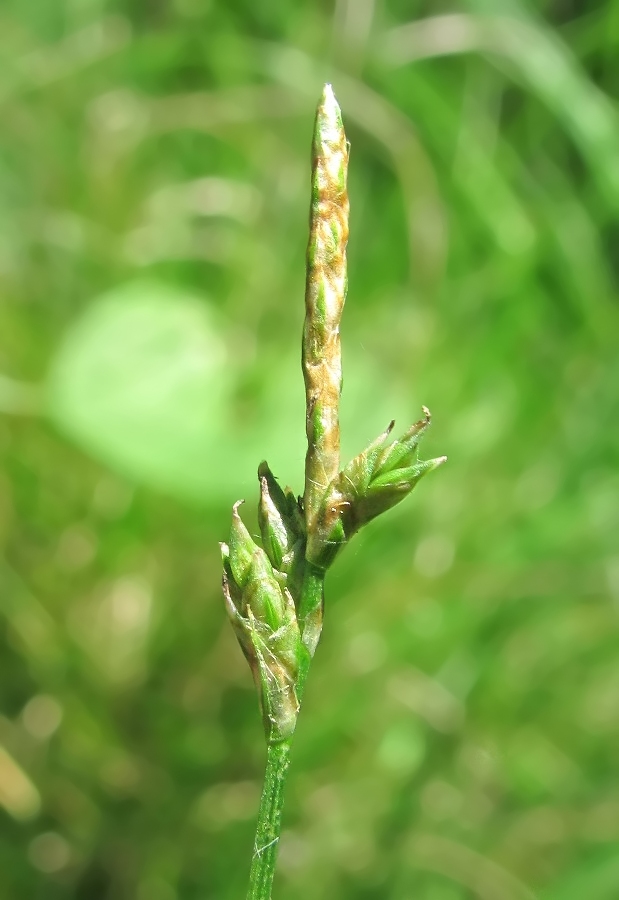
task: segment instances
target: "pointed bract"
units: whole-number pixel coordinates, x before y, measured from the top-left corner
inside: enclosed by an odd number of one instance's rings
[[[424,432],[429,426],[431,422],[431,416],[427,407],[423,407],[424,417],[412,425],[404,435],[384,450],[377,462],[375,473],[377,475],[399,467],[404,467],[413,463],[416,457],[419,442]]]
[[[229,544],[229,563],[235,581],[242,588],[245,584],[250,573],[252,559],[256,545],[239,515],[238,508],[244,501],[240,500],[233,505],[232,522]]]
[[[297,503],[290,491],[283,491],[266,462],[262,462],[258,470],[261,491],[258,516],[263,545],[273,565],[285,573],[289,567],[290,555],[294,548],[303,537],[303,518]]]

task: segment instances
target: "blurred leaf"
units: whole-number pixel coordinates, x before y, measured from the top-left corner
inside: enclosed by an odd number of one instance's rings
[[[90,452],[126,474],[183,495],[205,497],[221,477],[213,458],[221,459],[221,447],[216,447],[218,424],[222,417],[226,373],[224,345],[214,326],[212,313],[206,303],[178,289],[147,281],[125,285],[96,300],[70,330],[56,355],[48,382],[48,412],[58,427]]]

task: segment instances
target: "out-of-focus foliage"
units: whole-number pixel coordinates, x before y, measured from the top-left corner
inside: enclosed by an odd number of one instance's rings
[[[343,442],[349,459],[396,416],[402,429],[428,404],[435,420],[423,454],[448,453],[450,462],[343,554],[329,580],[324,638],[314,661],[295,746],[277,888],[280,897],[379,900],[611,900],[619,895],[619,495],[617,229],[619,206],[619,3],[357,0],[322,2],[7,0],[0,10],[0,617],[0,897],[4,900],[227,900],[243,896],[263,762],[263,738],[254,689],[222,607],[217,540],[226,535],[232,501],[257,498],[256,466],[265,456],[281,480],[302,489],[304,409],[299,357],[313,109],[323,80],[333,80],[352,145],[350,287],[344,322]]]

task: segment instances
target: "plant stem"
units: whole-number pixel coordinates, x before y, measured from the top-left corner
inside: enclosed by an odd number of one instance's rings
[[[281,814],[283,805],[285,781],[289,765],[291,744],[290,740],[268,744],[265,776],[259,811],[250,876],[247,900],[270,900],[281,828]]]
[[[298,617],[304,644],[313,657],[322,629],[324,598],[324,586],[325,572],[307,561],[306,562],[298,609]]]
[[[339,325],[346,292],[346,246],[348,235],[348,199],[346,188],[348,149],[339,108],[330,85],[325,86],[317,111],[313,137],[312,194],[310,213],[310,232],[307,255],[306,304],[302,361],[306,391],[306,428],[308,443],[305,472],[304,511],[307,535],[313,531],[323,495],[339,468],[340,433],[339,428],[339,401],[342,381]],[[285,779],[289,763],[290,744],[289,740],[268,744],[266,771],[257,827],[247,900],[270,900],[280,831]],[[322,625],[324,570],[306,558],[302,584],[296,607],[301,637],[309,660],[315,651]],[[296,701],[300,702],[307,673],[306,663],[299,669],[296,685]]]
[[[259,692],[267,743],[267,763],[256,832],[247,900],[271,900],[290,750],[309,667],[322,631],[325,574],[341,547],[366,522],[398,503],[425,473],[445,461],[445,457],[420,463],[417,458],[417,440],[430,421],[428,412],[397,441],[387,443],[394,423],[340,472],[339,404],[342,382],[339,327],[347,290],[346,253],[349,208],[346,182],[349,151],[340,110],[330,85],[326,84],[317,110],[312,149],[312,181],[302,357],[306,396],[306,426],[307,442],[304,496],[296,498],[288,487],[283,491],[265,461],[258,469],[261,491],[259,521],[263,547],[256,544],[238,514],[239,501],[234,505],[229,544],[221,543],[224,570],[222,583],[227,612],[251,668]]]
[[[445,457],[420,463],[417,458],[417,440],[430,421],[428,412],[397,441],[387,443],[394,423],[340,472],[339,404],[342,382],[339,327],[347,289],[346,258],[349,207],[346,183],[349,152],[339,107],[330,85],[326,84],[316,112],[312,152],[312,181],[302,357],[306,396],[306,426],[307,442],[304,496],[296,498],[288,487],[283,491],[265,461],[258,468],[261,491],[259,518],[263,547],[256,545],[237,512],[241,501],[234,505],[229,544],[221,544],[224,568],[223,587],[226,608],[258,686],[267,742],[267,762],[256,833],[247,900],[271,900],[290,750],[309,667],[322,631],[325,574],[341,547],[366,522],[398,503],[425,473],[445,461]]]

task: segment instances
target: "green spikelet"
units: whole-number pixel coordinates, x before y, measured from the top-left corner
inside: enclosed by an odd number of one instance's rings
[[[308,665],[308,653],[302,642],[292,596],[279,578],[264,550],[255,544],[238,514],[238,504],[234,504],[230,544],[222,544],[223,576],[223,590],[227,611],[242,649],[250,665],[258,691],[267,740],[272,743],[289,738],[294,730],[298,712],[300,695]]]
[[[418,442],[430,422],[429,412],[424,407],[424,418],[417,422],[398,440],[388,443],[394,423],[364,451],[356,457],[333,479],[324,495],[314,529],[308,537],[306,553],[307,560],[320,568],[327,569],[339,551],[362,526],[404,499],[423,476],[445,462],[446,456],[426,461],[417,461]]]

